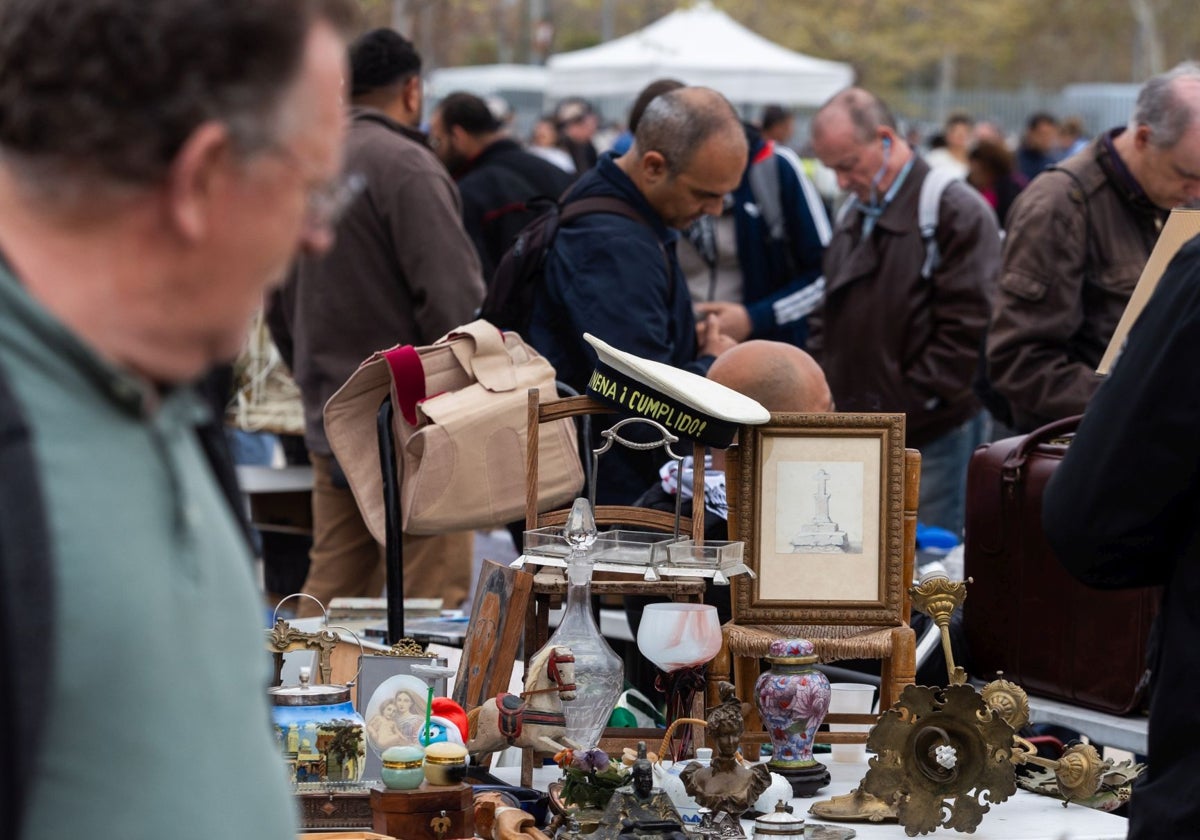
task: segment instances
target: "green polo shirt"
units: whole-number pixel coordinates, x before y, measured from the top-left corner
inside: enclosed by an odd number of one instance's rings
[[[34,433],[34,454],[43,488],[53,562],[56,609],[55,657],[43,749],[35,767],[25,838],[54,838],[290,840],[297,830],[293,805],[270,727],[266,688],[269,671],[249,554],[193,431],[206,410],[188,390],[180,388],[160,396],[145,382],[99,358],[26,294],[7,268],[0,264],[0,361]]]

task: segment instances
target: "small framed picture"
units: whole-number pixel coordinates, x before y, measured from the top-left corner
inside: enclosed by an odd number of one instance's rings
[[[414,672],[413,665],[431,665],[446,666],[447,659],[425,656],[364,655],[361,659],[361,671],[358,684],[356,708],[365,721],[368,752],[364,778],[379,779],[381,766],[379,757],[385,749],[394,746],[419,745],[419,735],[425,723],[429,681]],[[434,696],[446,696],[448,682],[444,676],[433,679]]]
[[[903,620],[903,573],[904,414],[833,414],[773,414],[769,424],[744,428],[729,480],[731,537],[745,542],[745,562],[758,576],[734,579],[738,622],[805,624],[881,624]]]

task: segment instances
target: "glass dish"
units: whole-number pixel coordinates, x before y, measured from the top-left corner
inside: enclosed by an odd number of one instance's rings
[[[681,539],[670,534],[622,529],[615,529],[598,534],[589,552],[590,557],[596,564],[611,564],[640,567],[661,565],[668,562],[667,548]],[[560,525],[524,531],[524,554],[531,558],[545,558],[565,562],[570,554],[571,548]]]

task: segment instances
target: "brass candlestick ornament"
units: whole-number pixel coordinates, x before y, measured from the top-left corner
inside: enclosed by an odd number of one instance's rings
[[[869,734],[867,748],[875,753],[859,788],[851,794],[815,804],[811,812],[828,819],[898,819],[909,836],[928,833],[942,827],[972,833],[993,804],[1004,802],[1016,792],[1016,766],[1030,764],[1052,770],[1060,793],[1069,802],[1093,797],[1113,763],[1102,759],[1092,745],[1072,744],[1057,761],[1040,757],[1033,745],[1015,733],[1029,722],[1029,700],[1021,687],[1001,677],[978,691],[966,682],[966,671],[954,664],[949,635],[950,616],[966,598],[966,581],[951,581],[943,574],[926,575],[911,591],[914,607],[930,616],[940,630],[950,684],[945,687],[906,687],[894,707],[883,714]]]

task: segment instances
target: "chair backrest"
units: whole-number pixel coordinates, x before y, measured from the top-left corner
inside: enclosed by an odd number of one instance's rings
[[[769,424],[742,429],[738,445],[726,451],[730,538],[745,541],[744,561],[757,575],[733,578],[732,616],[735,624],[897,626],[908,622],[914,561],[920,454],[904,448],[904,415],[894,414],[773,414]]]
[[[568,397],[539,403],[537,388],[529,390],[526,472],[526,529],[564,524],[569,512],[568,508],[539,513],[537,493],[539,425],[558,420],[583,416],[616,415],[616,410],[587,396]],[[668,533],[673,532],[676,526],[675,513],[623,505],[600,505],[595,508],[594,515],[598,525],[625,525]],[[704,499],[704,446],[696,443],[693,450],[695,466],[693,472],[693,499]],[[689,534],[698,541],[703,539],[703,515],[696,517],[680,517],[679,528],[681,534]],[[603,457],[599,465],[603,468]]]

